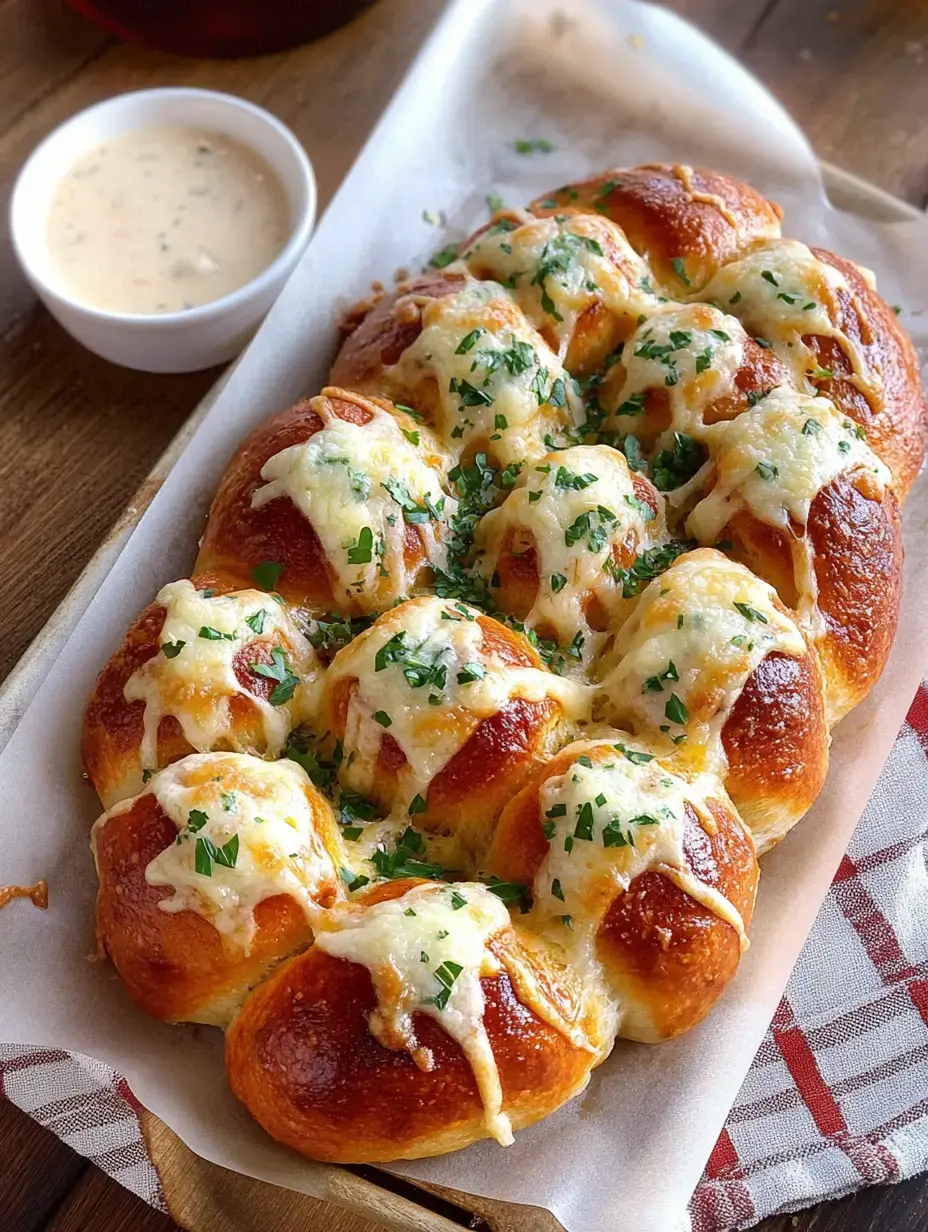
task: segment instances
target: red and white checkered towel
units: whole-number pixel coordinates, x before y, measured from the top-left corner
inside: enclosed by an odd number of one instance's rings
[[[921,687],[797,965],[773,1023],[745,1081],[689,1207],[693,1232],[722,1232],[749,1227],[764,1217],[846,1194],[865,1185],[896,1182],[928,1167],[928,748],[928,680]],[[154,1206],[166,1209],[159,1179],[147,1156],[137,1115],[138,1107],[125,1082],[107,1066],[58,1051],[36,1051],[0,1044],[0,1091],[115,1179]]]

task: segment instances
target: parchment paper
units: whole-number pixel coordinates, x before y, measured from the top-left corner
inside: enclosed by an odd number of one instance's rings
[[[219,1031],[158,1025],[132,1010],[110,966],[90,961],[95,878],[86,838],[99,806],[80,776],[79,739],[81,709],[99,668],[161,584],[188,573],[207,506],[231,451],[254,423],[325,380],[341,310],[400,267],[413,269],[446,238],[422,218],[422,211],[445,212],[460,235],[485,216],[484,195],[493,190],[515,204],[576,176],[614,165],[668,158],[710,165],[742,175],[786,206],[785,232],[871,265],[920,347],[927,344],[928,226],[921,220],[893,226],[864,225],[827,205],[812,152],[782,110],[754,80],[700,34],[662,10],[611,0],[457,0],[443,18],[328,211],[301,266],[54,664],[0,760],[0,881],[49,880],[51,907],[45,914],[18,903],[0,915],[0,1039],[88,1053],[120,1069],[139,1098],[202,1156],[232,1169],[312,1194],[322,1193],[320,1169],[270,1142],[232,1097],[224,1081]],[[575,1103],[520,1135],[512,1148],[482,1143],[454,1156],[397,1167],[398,1171],[472,1193],[549,1207],[571,1232],[666,1232],[682,1223],[685,1206],[768,1022],[928,660],[923,598],[928,571],[928,491],[921,481],[906,505],[906,588],[901,626],[889,666],[873,695],[836,730],[827,789],[803,823],[765,860],[750,950],[732,987],[704,1024],[681,1040],[655,1048],[620,1044]],[[550,155],[519,156],[513,141],[546,137],[558,147]]]

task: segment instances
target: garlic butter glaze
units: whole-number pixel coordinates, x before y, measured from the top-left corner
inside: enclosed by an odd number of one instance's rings
[[[46,236],[49,255],[68,293],[89,306],[120,313],[147,314],[178,312],[215,301],[246,285],[272,263],[284,248],[292,228],[291,208],[283,184],[265,160],[248,146],[215,132],[185,125],[162,125],[124,132],[84,155],[60,182],[49,209]]]

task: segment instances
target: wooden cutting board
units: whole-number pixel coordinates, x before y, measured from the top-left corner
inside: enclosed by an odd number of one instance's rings
[[[463,1196],[431,1185],[428,1190],[371,1168],[352,1170],[333,1167],[329,1175],[328,1201],[323,1201],[234,1173],[199,1158],[159,1119],[143,1110],[139,1116],[150,1156],[159,1173],[171,1216],[188,1232],[267,1232],[274,1228],[290,1232],[383,1232],[459,1232],[463,1227],[478,1232],[564,1232],[561,1224],[546,1210]],[[378,1221],[371,1220],[369,1211],[377,1210]]]

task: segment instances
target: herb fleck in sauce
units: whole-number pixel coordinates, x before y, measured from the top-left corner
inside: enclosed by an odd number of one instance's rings
[[[53,199],[47,223],[47,247],[67,292],[86,304],[111,311],[139,314],[174,312],[209,303],[241,287],[262,272],[283,249],[293,226],[289,204],[282,182],[264,159],[250,148],[220,134],[186,126],[159,126],[123,133],[82,157],[62,180]]]

